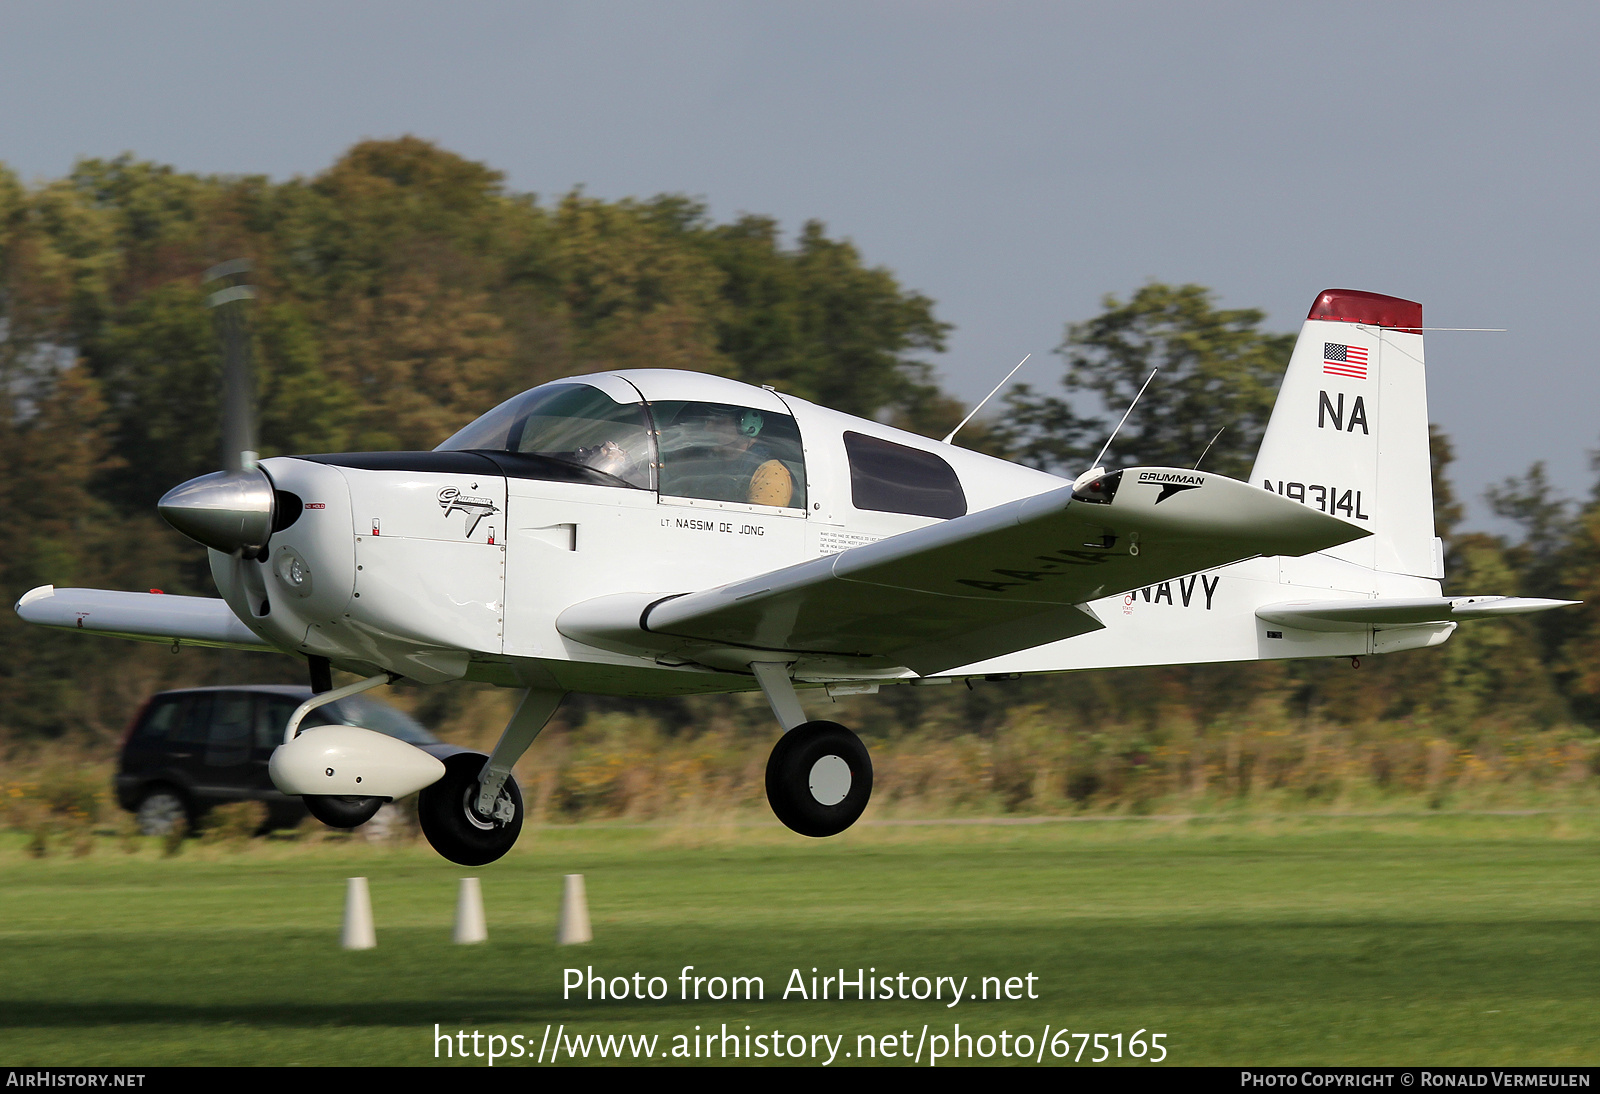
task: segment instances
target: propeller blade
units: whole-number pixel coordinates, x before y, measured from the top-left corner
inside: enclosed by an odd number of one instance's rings
[[[199,477],[169,490],[157,504],[161,516],[186,536],[215,550],[245,558],[263,557],[275,515],[275,494],[269,477],[256,466],[258,456],[254,407],[254,377],[250,356],[248,305],[257,292],[243,281],[253,267],[248,259],[235,259],[210,268],[203,276],[203,283],[222,283],[206,300],[212,310],[223,356],[222,397],[222,471]]]
[[[212,309],[223,357],[222,412],[222,466],[226,472],[249,471],[255,467],[258,451],[256,435],[254,374],[251,359],[248,302],[256,297],[256,289],[243,281],[253,267],[248,259],[235,259],[212,267],[202,276],[205,283],[221,282],[222,286],[210,294],[206,304]]]

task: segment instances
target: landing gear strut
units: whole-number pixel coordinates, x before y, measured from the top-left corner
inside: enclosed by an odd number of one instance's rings
[[[563,692],[527,690],[490,757],[477,753],[460,753],[445,759],[446,775],[421,791],[418,801],[418,818],[427,841],[445,858],[463,866],[480,866],[495,861],[508,852],[520,834],[524,816],[522,797],[511,772],[515,763],[530,746],[564,697]]]
[[[846,830],[861,816],[871,796],[873,775],[869,752],[857,735],[838,723],[806,720],[785,664],[755,663],[750,666],[786,733],[776,743],[766,767],[766,788],[769,804],[777,818],[794,831],[805,836],[826,837]]]

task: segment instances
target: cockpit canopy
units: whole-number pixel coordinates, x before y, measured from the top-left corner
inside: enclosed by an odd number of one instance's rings
[[[623,401],[588,383],[564,381],[544,385],[514,397],[475,420],[439,446],[438,451],[476,451],[530,454],[596,471],[612,486],[661,491],[662,496],[802,509],[806,506],[804,457],[798,429],[791,415],[734,404],[693,400]]]
[[[532,389],[497,406],[446,440],[438,449],[532,454],[596,470],[616,481],[615,485],[654,489],[654,460],[651,425],[643,403],[619,403],[600,390],[587,384],[555,383]]]

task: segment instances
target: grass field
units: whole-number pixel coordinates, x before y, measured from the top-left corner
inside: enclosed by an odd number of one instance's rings
[[[459,870],[421,846],[258,842],[245,852],[192,844],[168,859],[153,840],[127,855],[107,838],[88,857],[27,858],[22,835],[0,835],[0,1065],[436,1064],[433,1028],[515,1037],[534,1055],[549,1023],[571,1034],[658,1034],[658,1058],[699,1032],[766,1033],[842,1036],[834,1066],[858,1063],[859,1034],[908,1036],[925,1067],[936,1035],[1027,1034],[1038,1049],[1049,1032],[1164,1035],[1173,1064],[1596,1064],[1600,1055],[1592,1021],[1600,999],[1600,817],[1585,813],[1529,816],[1416,816],[863,827],[828,842],[791,837],[775,827],[638,827],[588,825],[530,830],[509,858],[480,871],[491,938],[481,946],[450,944]],[[1035,999],[944,1002],[781,998],[792,971],[817,969],[963,978],[1034,976]],[[588,965],[607,976],[662,976],[671,992],[663,1002],[562,1000],[563,968]],[[347,876],[369,877],[379,947],[350,954],[336,945]],[[585,873],[596,941],[559,949],[552,942],[563,873]],[[698,975],[764,977],[765,1001],[680,1001],[680,968]]]

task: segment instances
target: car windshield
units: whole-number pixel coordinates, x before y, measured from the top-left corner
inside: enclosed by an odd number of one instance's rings
[[[351,725],[381,733],[415,745],[426,745],[439,743],[437,739],[409,715],[385,704],[360,696],[352,696],[312,711],[303,722],[303,727],[315,724],[338,724]]]
[[[531,454],[586,467],[618,480],[618,484],[653,490],[654,455],[649,421],[643,403],[619,403],[592,385],[577,383],[554,383],[533,389],[505,402],[468,425],[437,447],[439,451],[473,450]]]

